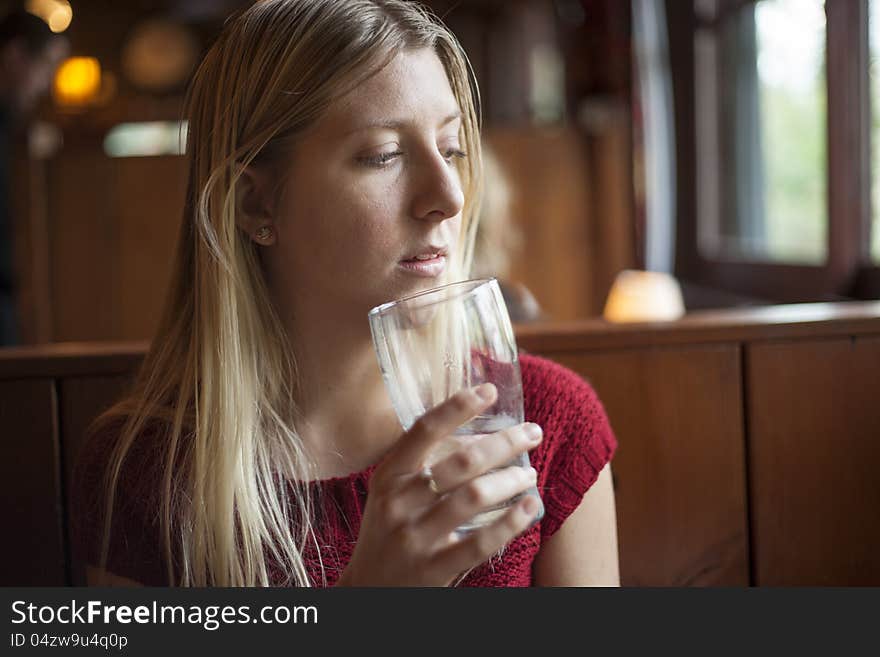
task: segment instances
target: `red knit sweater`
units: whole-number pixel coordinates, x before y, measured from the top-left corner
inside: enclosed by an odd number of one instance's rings
[[[525,420],[541,425],[545,439],[529,453],[530,461],[538,473],[537,487],[546,508],[543,519],[509,544],[503,554],[473,569],[458,586],[528,586],[532,584],[532,564],[543,543],[559,529],[565,519],[574,511],[602,468],[611,460],[617,445],[602,405],[590,385],[574,372],[550,360],[520,352]],[[122,471],[107,568],[115,574],[155,586],[167,586],[156,511],[153,478],[143,474],[149,470],[150,448],[146,446],[133,449]],[[321,556],[313,546],[303,555],[314,586],[333,586],[349,560],[355,546],[375,464],[351,475],[312,482],[312,492],[320,501],[321,514],[316,527]],[[74,480],[73,509],[74,557],[98,564],[101,505],[100,473],[109,438],[105,435],[90,439],[79,458]],[[270,577],[273,585],[283,585],[288,578],[280,568],[270,563]]]

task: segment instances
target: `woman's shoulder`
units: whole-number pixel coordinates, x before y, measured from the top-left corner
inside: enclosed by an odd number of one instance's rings
[[[155,501],[162,465],[166,461],[167,452],[165,448],[168,429],[167,423],[158,419],[147,419],[137,427],[129,427],[129,417],[122,414],[98,419],[88,430],[76,457],[73,473],[72,502],[82,511],[89,511],[91,507],[107,499],[110,470],[116,465],[117,484],[113,495],[130,510],[137,505],[148,505]]]
[[[600,414],[604,412],[598,395],[592,386],[584,377],[565,366],[550,359],[520,351],[519,358],[526,416],[539,417],[546,422],[554,423],[577,419],[580,414]]]
[[[109,478],[117,454],[125,437],[127,417],[113,417],[100,420],[90,427],[77,454],[73,471],[71,491],[71,503],[75,524],[93,529],[96,522],[101,520],[107,499]],[[161,429],[155,422],[146,424],[131,440],[124,459],[119,463],[117,483],[114,490],[117,504],[130,511],[137,505],[148,505],[157,488],[156,481],[158,477],[157,464],[161,455],[159,440]]]
[[[525,420],[539,424],[544,431],[545,439],[538,448],[550,456],[556,451],[589,448],[595,457],[597,465],[604,465],[613,453],[617,445],[604,407],[596,391],[584,377],[565,366],[547,358],[521,352],[520,360]]]
[[[119,415],[98,419],[87,431],[77,455],[74,471],[74,481],[84,478],[90,479],[103,473],[124,437],[128,421],[128,417]],[[164,423],[154,420],[144,422],[142,426],[131,439],[123,471],[144,472],[149,463],[154,462],[161,438],[165,433]]]
[[[525,420],[539,424],[543,430],[544,440],[528,454],[532,465],[538,472],[538,488],[545,506],[545,516],[541,523],[542,541],[552,535],[578,505],[586,491],[597,479],[600,471],[610,462],[617,448],[617,442],[604,408],[595,390],[580,374],[550,359],[520,352],[520,364],[523,387]]]
[[[101,562],[102,541],[108,504],[112,502],[111,531],[107,568],[112,573],[150,584],[164,584],[164,569],[159,558],[159,525],[160,503],[159,497],[162,455],[161,440],[165,432],[160,422],[148,422],[132,436],[124,458],[119,464],[116,485],[111,488],[111,477],[118,450],[123,441],[129,442],[126,436],[127,417],[113,417],[99,420],[88,431],[77,457],[71,487],[71,521],[72,539],[76,558],[81,562],[96,565]]]

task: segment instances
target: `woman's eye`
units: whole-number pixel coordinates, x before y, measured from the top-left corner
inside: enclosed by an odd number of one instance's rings
[[[361,163],[368,166],[377,167],[382,167],[395,158],[402,155],[402,151],[387,152],[370,156],[365,156],[358,158]]]
[[[376,155],[364,156],[359,157],[358,160],[361,164],[372,167],[381,168],[399,156],[403,155],[403,151],[398,150],[396,151],[381,153]],[[451,148],[443,151],[443,156],[446,161],[450,162],[454,159],[461,159],[465,158],[467,154],[459,148]]]

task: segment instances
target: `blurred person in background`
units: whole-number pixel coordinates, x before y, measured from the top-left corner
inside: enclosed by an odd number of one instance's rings
[[[508,178],[501,164],[488,143],[484,141],[482,145],[484,188],[474,249],[473,278],[496,277],[512,322],[538,321],[546,318],[538,302],[530,290],[523,284],[509,279],[511,263],[524,248],[523,234],[511,215],[511,190]]]
[[[22,10],[14,10],[0,18],[0,347],[18,343],[18,321],[16,309],[16,276],[14,262],[14,221],[11,206],[12,151],[16,133],[26,125],[29,117],[50,88],[55,69],[70,49],[66,37],[53,34],[43,20]]]

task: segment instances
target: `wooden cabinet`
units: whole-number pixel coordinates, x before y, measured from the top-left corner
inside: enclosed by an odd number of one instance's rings
[[[750,486],[753,520],[754,572],[758,583],[775,586],[799,584],[816,586],[868,584],[880,585],[880,336],[844,336],[832,338],[754,344],[749,347],[746,359],[749,418],[748,433]]]
[[[694,315],[673,323],[615,326],[596,321],[516,326],[519,348],[554,360],[585,376],[599,392],[620,445],[614,463],[622,584],[635,586],[880,585],[880,343],[880,303],[814,304]],[[41,348],[0,350],[1,514],[11,530],[0,545],[0,584],[46,585],[82,582],[80,557],[68,553],[65,484],[87,423],[124,391],[143,356],[145,345],[70,344]]]
[[[615,478],[622,585],[748,585],[748,540],[739,345],[732,344],[662,347],[649,347],[557,356],[557,361],[584,375],[600,394],[620,445],[612,466]]]

